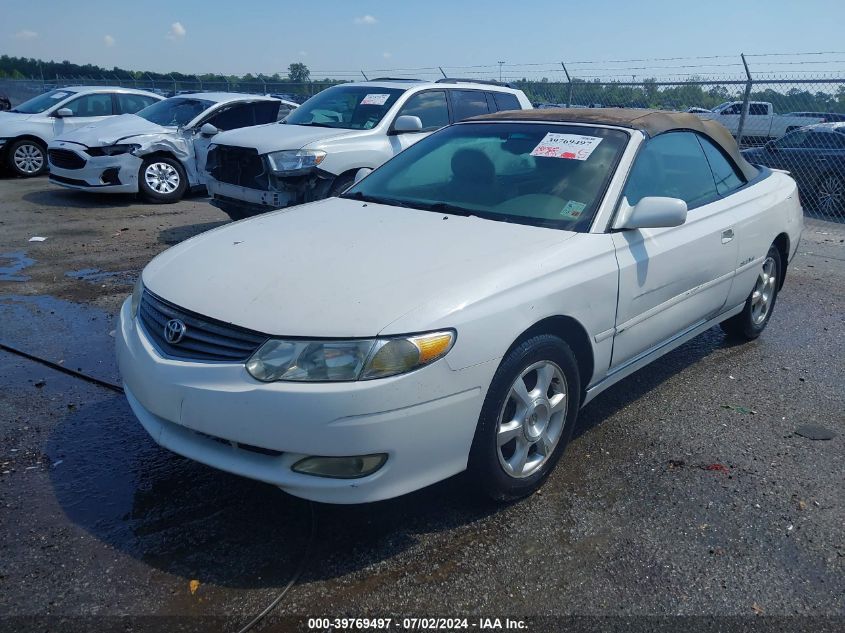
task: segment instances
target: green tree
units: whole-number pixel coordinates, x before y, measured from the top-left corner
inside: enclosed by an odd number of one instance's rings
[[[304,63],[290,63],[288,70],[288,77],[291,82],[304,83],[310,81],[310,71]]]

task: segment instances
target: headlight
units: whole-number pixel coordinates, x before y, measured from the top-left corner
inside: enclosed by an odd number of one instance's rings
[[[284,151],[274,152],[267,155],[271,169],[275,172],[295,172],[300,171],[314,167],[320,164],[326,156],[326,152],[319,150],[282,150]]]
[[[141,277],[140,275],[133,289],[130,306],[131,316],[134,318],[137,314],[141,299],[143,294],[144,288]]]
[[[455,341],[455,333],[451,331],[441,331],[432,333],[402,337],[340,341],[335,340],[309,341],[270,339],[246,362],[247,372],[258,380],[266,382],[281,381],[318,382],[352,381],[387,377],[411,371],[431,363],[446,355]]]
[[[91,147],[84,151],[92,156],[111,156],[120,155],[133,152],[140,148],[140,145],[136,144],[125,144],[121,145],[115,145],[100,147]]]

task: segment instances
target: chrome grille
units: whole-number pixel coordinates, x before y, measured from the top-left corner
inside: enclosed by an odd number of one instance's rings
[[[222,362],[244,362],[270,337],[266,335],[193,313],[164,300],[145,290],[140,303],[138,316],[148,336],[158,350],[168,357],[191,361]],[[177,319],[185,325],[184,337],[177,343],[170,343],[165,338],[164,332],[166,324],[173,319]]]
[[[63,169],[80,169],[85,166],[86,160],[75,152],[64,149],[49,149],[48,154],[50,164]]]

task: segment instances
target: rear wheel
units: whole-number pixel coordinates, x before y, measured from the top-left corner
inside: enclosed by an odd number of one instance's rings
[[[768,323],[775,305],[782,272],[782,263],[780,253],[776,246],[771,246],[759,271],[756,283],[744,306],[743,311],[720,324],[724,332],[731,336],[751,340],[756,339],[763,331]]]
[[[187,177],[184,169],[179,161],[169,157],[155,156],[144,160],[139,172],[139,190],[143,198],[149,202],[165,204],[176,202],[181,199],[187,189]]]
[[[8,154],[8,164],[12,171],[19,176],[24,177],[31,177],[39,175],[47,171],[46,149],[42,144],[37,141],[29,139],[23,139],[14,143],[9,147]]]
[[[813,195],[814,206],[818,212],[828,217],[845,216],[845,180],[839,175],[832,173],[822,175],[818,182]]]
[[[580,380],[574,355],[567,344],[556,336],[540,335],[525,341],[509,352],[496,372],[483,405],[469,460],[469,470],[478,487],[494,499],[502,501],[528,496],[540,487],[552,471],[572,436],[580,402]]]

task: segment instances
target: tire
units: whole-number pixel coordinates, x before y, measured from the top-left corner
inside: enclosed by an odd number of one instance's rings
[[[144,160],[139,171],[138,180],[139,192],[142,198],[148,202],[156,204],[166,204],[178,202],[185,193],[188,187],[186,172],[179,161],[170,157],[154,156]]]
[[[47,154],[46,147],[40,142],[30,139],[23,139],[13,143],[8,149],[7,158],[7,163],[12,172],[21,177],[32,177],[37,176],[46,172],[48,168]]]
[[[475,486],[496,501],[509,501],[532,494],[542,485],[559,460],[571,438],[580,406],[581,386],[575,357],[568,345],[558,337],[545,334],[526,339],[508,353],[496,371],[483,405],[469,457],[468,469]],[[543,394],[540,379],[550,386]]]
[[[342,193],[354,183],[355,173],[338,176],[333,182],[328,192],[327,197],[334,197],[338,196]]]
[[[775,306],[779,287],[783,272],[782,262],[780,252],[775,246],[771,246],[761,267],[755,285],[747,299],[742,312],[724,321],[720,325],[724,332],[732,337],[748,340],[753,340],[760,336],[767,325]]]
[[[818,213],[826,217],[845,217],[845,178],[835,173],[825,173],[820,177],[815,186],[812,193],[812,205],[814,210]]]

